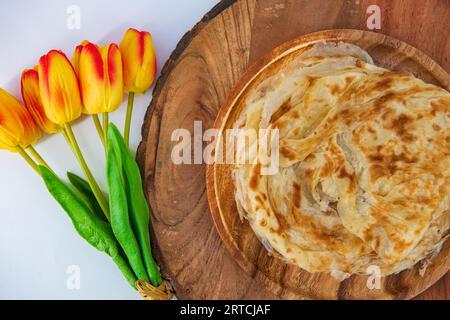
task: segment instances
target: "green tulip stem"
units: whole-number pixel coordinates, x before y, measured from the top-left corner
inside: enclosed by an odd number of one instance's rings
[[[54,172],[42,157],[34,148],[31,144],[30,146],[27,147],[27,149],[31,155],[39,164],[44,166],[51,171]]]
[[[109,115],[106,111],[102,116],[103,124],[103,133],[105,149],[107,151],[108,132],[109,120]]]
[[[128,147],[129,145],[130,128],[132,115],[135,92],[130,92],[128,96],[128,102],[127,109],[125,126],[124,131],[124,138],[126,146]]]
[[[97,132],[100,138],[103,145],[105,145],[105,141],[103,129],[98,116],[97,114],[92,114],[92,118],[94,122]]]
[[[22,147],[18,147],[18,152],[27,163],[40,175],[41,175],[38,165],[35,162],[25,151]]]
[[[81,150],[72,130],[72,129],[69,123],[64,125],[65,137],[67,137],[69,145],[71,145],[71,148],[75,155],[81,167],[96,198],[103,212],[108,220],[110,220],[109,207],[107,202],[104,196],[92,174],[82,154]]]
[[[72,151],[73,151],[73,147],[72,146],[69,138],[65,130],[62,130],[63,135],[65,139]]]

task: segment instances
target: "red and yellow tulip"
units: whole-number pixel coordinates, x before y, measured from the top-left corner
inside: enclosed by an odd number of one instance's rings
[[[122,54],[123,65],[124,91],[129,93],[128,100],[128,104],[124,132],[124,138],[127,146],[129,143],[129,139],[131,120],[135,93],[144,93],[151,85],[155,78],[157,66],[156,55],[155,50],[150,32],[141,31],[131,28],[126,31],[126,32],[120,44],[120,50]]]
[[[95,114],[111,112],[115,111],[121,104],[123,96],[123,80],[122,61],[121,54],[117,45],[113,44],[99,48],[90,42],[84,41],[81,45],[77,46],[74,53],[73,64],[78,75],[83,106],[83,112],[87,114]]]
[[[40,58],[38,71],[39,73],[39,85],[41,97],[45,112],[49,120],[58,125],[63,125],[71,122],[79,117],[82,111],[82,105],[77,76],[72,65],[63,52],[55,50],[52,50]]]
[[[3,89],[0,89],[0,149],[4,149],[12,151],[17,151],[21,148],[25,149],[40,138],[41,132],[28,111],[16,98]]]
[[[45,113],[40,94],[39,83],[39,76],[38,71],[36,66],[34,69],[27,69],[23,71],[21,78],[21,90],[22,96],[25,106],[33,118],[36,124],[45,132],[49,134],[56,133],[60,128],[59,126],[49,120]]]
[[[152,38],[149,32],[141,31],[131,28],[126,31],[126,32],[120,44],[120,50],[122,54],[124,75],[124,91],[127,92],[143,93],[149,88],[154,81],[157,67],[156,56]]]

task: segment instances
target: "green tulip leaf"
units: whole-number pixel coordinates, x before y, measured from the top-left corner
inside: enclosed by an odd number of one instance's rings
[[[123,257],[121,248],[115,237],[111,227],[108,223],[98,217],[89,204],[77,191],[70,188],[57,176],[43,165],[39,167],[43,179],[49,192],[65,211],[71,220],[78,234],[90,244],[98,250],[104,252],[110,256],[119,268],[131,286],[136,289],[135,284],[137,279],[125,258]]]

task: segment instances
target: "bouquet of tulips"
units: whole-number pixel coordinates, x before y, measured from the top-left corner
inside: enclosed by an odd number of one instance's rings
[[[67,213],[79,235],[97,249],[109,255],[119,268],[132,287],[149,296],[158,299],[170,298],[170,293],[161,277],[159,270],[152,256],[148,228],[150,216],[149,208],[145,198],[139,169],[128,146],[134,94],[145,92],[154,81],[156,70],[155,51],[150,33],[128,29],[120,45],[112,44],[102,47],[86,41],[76,47],[71,63],[62,51],[52,50],[41,57],[37,66],[22,73],[21,86],[23,105],[12,95],[0,88],[0,148],[18,153],[42,178],[49,192]],[[107,167],[106,171],[109,193],[107,198],[100,188],[86,162],[70,123],[80,117],[82,113],[90,115],[105,149]],[[41,136],[41,131],[49,134],[62,133],[83,170],[86,180],[72,173],[67,173],[69,184],[62,181],[33,147]],[[124,92],[128,93],[128,105],[123,137],[114,124],[109,122],[108,114],[121,106]]]

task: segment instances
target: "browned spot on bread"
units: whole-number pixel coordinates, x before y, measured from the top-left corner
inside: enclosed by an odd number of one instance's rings
[[[370,167],[370,172],[372,180],[375,180],[381,177],[386,176],[393,175],[399,168],[399,163],[403,163],[410,164],[414,163],[418,161],[417,157],[409,156],[403,152],[399,154],[385,154],[381,153],[381,148],[379,148],[377,152],[368,156],[368,159],[373,163]]]
[[[263,227],[267,226],[267,221],[264,219],[263,218],[260,222],[260,225]]]
[[[364,62],[363,62],[359,59],[357,59],[355,63],[355,66],[358,68],[363,68],[364,66]]]
[[[306,157],[304,161],[305,163],[312,162],[316,159],[316,155],[313,153],[310,154]]]
[[[376,130],[374,129],[370,126],[368,126],[367,129],[368,132],[371,133],[371,134],[376,141],[378,137]]]
[[[372,181],[374,181],[381,177],[391,175],[393,175],[397,169],[397,167],[395,163],[391,163],[387,166],[386,166],[379,164],[375,164],[371,165],[369,170]]]
[[[394,100],[398,100],[399,99],[399,95],[397,92],[397,94],[393,92],[387,91],[386,94],[382,95],[378,100],[379,103],[384,106],[389,102]],[[381,81],[376,84],[377,87],[381,82],[381,85],[385,85],[387,83],[391,83],[388,81]],[[383,79],[386,80],[390,80],[388,79]]]
[[[368,156],[371,161],[380,162],[384,162],[382,163],[387,164],[393,162],[394,162],[414,163],[418,161],[417,157],[409,156],[403,152],[399,154],[385,155],[381,153],[378,152]]]
[[[412,243],[411,241],[406,241],[401,239],[395,234],[391,234],[390,237],[393,240],[394,244],[394,250],[398,252],[402,252],[407,249],[409,248]]]
[[[380,154],[372,154],[374,155],[369,155],[369,159],[376,162],[382,162],[384,158],[384,156]]]
[[[449,111],[450,107],[450,99],[441,98],[431,102],[431,113],[434,117],[438,112],[445,112]]]
[[[314,238],[319,241],[327,243],[329,245],[334,245],[341,240],[339,233],[335,230],[331,230],[324,227],[326,226],[319,225],[312,222],[311,223],[311,233]]]
[[[393,130],[404,142],[411,142],[414,140],[414,136],[410,133],[408,131],[408,127],[414,120],[414,118],[405,114],[400,114],[398,117],[393,120],[390,124],[386,125],[385,124],[385,128]]]
[[[351,191],[355,190],[356,186],[356,179],[354,174],[348,173],[344,165],[340,170],[338,176],[338,177],[342,179],[345,178],[349,179],[350,184],[349,185],[349,190]]]
[[[339,93],[341,89],[339,85],[335,84],[332,84],[329,88],[332,95],[335,96]]]
[[[288,100],[284,101],[280,107],[273,113],[270,119],[270,123],[274,123],[282,116],[292,108],[292,106],[290,102],[290,97]]]
[[[432,127],[435,131],[440,131],[441,129],[441,127],[439,125],[435,124],[433,124]]]
[[[265,204],[262,196],[264,194],[259,194],[255,196],[255,199],[257,203],[258,203],[260,207],[265,208]]]
[[[393,83],[393,79],[389,77],[388,78],[384,78],[377,82],[376,83],[373,88],[373,90],[379,91],[382,92],[387,90],[391,88]],[[388,96],[387,98],[389,98]]]
[[[347,108],[347,109],[342,110],[340,113],[340,115],[344,118],[348,117],[349,116],[351,112],[350,109]]]
[[[379,251],[381,243],[380,237],[377,236],[375,239],[374,247],[376,251]]]
[[[296,154],[288,148],[286,147],[280,147],[280,152],[282,155],[283,156],[288,159],[291,160],[295,159],[295,156]]]
[[[374,236],[373,237],[372,231],[375,226],[374,225],[370,225],[365,231],[364,229],[364,240],[369,242],[373,240]]]
[[[431,205],[433,201],[433,199],[432,198],[423,196],[424,197],[418,197],[419,203],[427,205]]]
[[[303,130],[302,129],[301,127],[296,127],[298,128],[293,129],[292,134],[295,136],[299,136]]]
[[[306,169],[304,172],[306,177],[309,178],[311,178],[314,172],[314,170],[312,169]]]
[[[403,206],[403,207],[407,206],[407,200],[405,199],[397,199],[392,202],[395,205],[399,206]],[[404,219],[408,220],[409,216],[408,216]]]
[[[301,188],[299,184],[295,182],[293,184],[293,202],[295,207],[300,208],[301,206]]]
[[[356,78],[353,76],[346,76],[345,79],[346,85],[348,85]]]
[[[260,174],[261,164],[259,163],[257,164],[256,164],[253,170],[252,176],[249,183],[250,188],[254,190],[257,190],[260,178]]]
[[[385,120],[392,117],[394,114],[395,116],[395,110],[391,108],[388,107],[382,114],[381,117],[384,121]]]
[[[308,80],[308,85],[310,86],[315,84],[315,83],[318,79],[317,77],[309,76],[307,76],[306,79],[307,82]]]
[[[327,157],[324,164],[322,166],[320,170],[320,177],[322,177],[322,178],[330,176],[334,168],[334,166],[332,160]]]
[[[320,256],[319,259],[320,262],[318,268],[321,269],[325,268],[330,265],[330,263],[331,259],[325,256]]]
[[[289,224],[284,216],[281,214],[275,209],[274,210],[274,214],[278,222],[279,226],[278,230],[276,230],[276,233],[281,234],[287,229],[289,228]]]
[[[335,168],[338,168],[344,164],[345,160],[345,158],[340,148],[333,142],[329,144],[329,150],[332,158],[328,158],[328,154],[327,156],[326,154],[327,160],[330,159],[329,161],[332,161]]]

